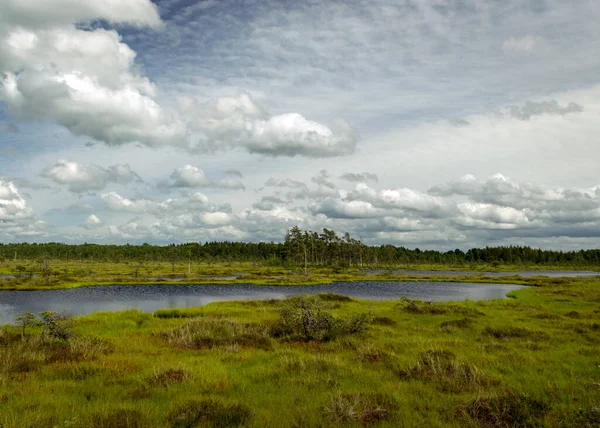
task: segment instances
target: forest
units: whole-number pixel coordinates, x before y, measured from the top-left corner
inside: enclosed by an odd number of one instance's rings
[[[480,264],[596,267],[600,265],[600,249],[573,251],[558,251],[537,249],[526,246],[508,246],[473,248],[465,252],[459,249],[448,251],[410,249],[403,246],[385,245],[367,245],[345,233],[340,235],[336,231],[326,228],[319,232],[303,230],[296,226],[288,230],[282,242],[194,242],[162,246],[146,244],[138,245],[105,245],[88,243],[77,245],[52,242],[48,243],[0,243],[0,261],[36,260],[87,261],[109,262],[122,261],[143,261],[182,262],[195,261],[208,263],[231,262],[252,262],[275,266],[287,266],[303,268],[314,266],[362,267],[431,264],[454,266],[467,266]]]

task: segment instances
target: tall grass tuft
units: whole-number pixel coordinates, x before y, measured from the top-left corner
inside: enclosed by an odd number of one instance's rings
[[[255,323],[245,323],[211,317],[193,319],[187,322],[180,327],[172,330],[160,333],[160,335],[171,344],[191,348],[212,348],[235,345],[258,348],[268,350],[272,347],[270,339],[268,326]]]
[[[459,361],[452,352],[445,350],[430,350],[420,354],[413,365],[405,369],[398,370],[398,375],[404,379],[418,379],[435,383],[438,387],[444,391],[453,392],[460,392],[480,386],[486,386],[492,382],[489,378],[473,365]]]
[[[384,394],[376,393],[365,393],[345,394],[339,393],[332,397],[328,403],[324,406],[323,411],[324,415],[332,422],[345,424],[354,423],[369,424],[386,420],[391,417],[398,408],[397,402],[391,397]]]
[[[478,426],[485,427],[528,427],[543,426],[542,419],[551,407],[544,401],[530,397],[523,394],[508,391],[500,395],[495,395],[482,397],[478,397],[464,405],[458,407],[456,411],[468,420],[476,422]]]
[[[251,419],[252,413],[248,407],[239,403],[225,403],[215,399],[209,398],[204,399],[188,401],[178,406],[171,411],[168,417],[169,422],[173,428],[190,428],[203,426],[220,427],[225,428],[243,426]]]

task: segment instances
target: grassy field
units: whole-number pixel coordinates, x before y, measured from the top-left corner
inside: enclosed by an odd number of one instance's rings
[[[537,286],[512,293],[509,299],[476,302],[434,303],[404,300],[371,302],[354,300],[334,295],[278,301],[225,302],[187,310],[165,310],[150,314],[133,311],[104,313],[58,322],[65,330],[47,330],[42,339],[42,327],[0,327],[0,425],[7,427],[183,427],[206,426],[299,427],[380,425],[397,427],[528,426],[600,427],[600,279],[536,279]]]
[[[376,277],[363,273],[357,268],[312,268],[305,274],[301,268],[292,269],[282,266],[267,266],[254,263],[242,263],[238,262],[210,264],[206,263],[132,262],[111,263],[87,261],[51,261],[43,262],[37,261],[19,260],[17,261],[5,261],[0,264],[0,275],[7,274],[19,275],[19,278],[0,278],[0,289],[26,290],[68,288],[83,286],[121,284],[162,284],[171,282],[180,284],[227,283],[251,283],[261,285],[297,285],[326,284],[336,281],[348,281],[377,279],[417,281],[422,280],[451,281],[489,282],[488,277],[476,276],[397,274],[387,273]],[[380,269],[431,270],[456,271],[470,270],[477,272],[531,270],[555,270],[561,268],[556,266],[532,266],[512,265],[494,266],[482,264],[473,266],[420,265],[385,266]],[[494,279],[494,282],[529,284],[537,284],[536,280],[504,277]],[[561,267],[568,270],[573,267]]]

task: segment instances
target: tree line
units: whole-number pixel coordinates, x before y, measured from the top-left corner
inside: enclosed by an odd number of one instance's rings
[[[254,262],[272,265],[282,265],[304,269],[314,266],[364,267],[396,266],[406,264],[434,264],[454,266],[467,266],[477,264],[545,265],[595,267],[600,266],[600,249],[573,251],[558,251],[537,249],[526,246],[508,246],[473,248],[465,252],[459,249],[448,251],[410,249],[403,246],[385,245],[366,245],[359,239],[354,238],[347,233],[340,235],[327,227],[320,232],[302,230],[297,226],[288,230],[282,243],[264,242],[252,243],[223,241],[217,242],[173,244],[164,246],[144,244],[140,245],[113,245],[87,244],[73,245],[53,242],[49,243],[0,243],[0,261],[15,260],[45,260],[117,262],[121,261],[206,262]]]

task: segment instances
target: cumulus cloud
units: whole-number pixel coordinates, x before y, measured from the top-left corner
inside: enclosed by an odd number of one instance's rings
[[[175,169],[171,174],[169,180],[160,182],[157,187],[166,188],[215,188],[237,190],[245,190],[245,187],[239,179],[243,177],[239,171],[228,171],[218,180],[210,180],[206,178],[203,169],[187,164],[182,167]]]
[[[37,219],[33,211],[28,205],[24,198],[20,194],[14,183],[6,181],[0,180],[0,238],[11,240],[42,236],[46,233],[47,225],[44,221]]]
[[[127,184],[135,181],[142,182],[138,174],[134,172],[128,164],[118,164],[110,166],[106,169],[96,165],[82,165],[76,162],[71,162],[64,160],[59,160],[57,163],[43,170],[40,176],[52,180],[55,184],[67,185],[70,192],[80,193],[104,189],[109,183]]]
[[[356,183],[361,182],[365,183],[369,181],[378,182],[378,176],[375,174],[366,172],[362,173],[346,173],[340,176],[341,179],[347,181]]]
[[[555,100],[551,100],[547,101],[538,102],[528,101],[522,106],[512,106],[509,111],[512,116],[521,120],[528,120],[533,116],[546,114],[561,115],[565,115],[569,113],[578,113],[583,111],[583,107],[576,103],[572,102],[563,107]]]
[[[19,193],[14,183],[0,180],[0,223],[6,221],[10,221],[18,219],[26,218],[31,216],[31,212],[28,208],[26,202]]]
[[[101,19],[114,23],[127,24],[157,28],[162,24],[155,5],[150,0],[116,1],[93,0],[82,2],[71,0],[1,0],[0,5],[3,12],[0,21],[0,73],[4,75],[0,83],[0,101],[4,101],[12,113],[22,120],[52,120],[70,130],[73,134],[88,136],[109,144],[136,142],[152,146],[171,145],[185,145],[188,139],[185,126],[155,102],[156,90],[151,82],[140,74],[135,64],[136,53],[124,43],[117,31],[102,29],[85,30],[74,25]]]
[[[102,222],[96,215],[92,214],[90,215],[89,215],[81,226],[84,228],[89,230],[96,229],[102,225]]]
[[[356,148],[356,139],[348,124],[339,120],[334,128],[310,120],[297,113],[289,113],[278,115],[272,115],[256,103],[249,94],[243,93],[236,97],[222,97],[201,105],[190,103],[185,111],[190,118],[190,128],[201,135],[197,145],[199,150],[212,151],[242,147],[251,153],[274,157],[283,156],[303,156],[313,158],[324,158],[352,154]]]

